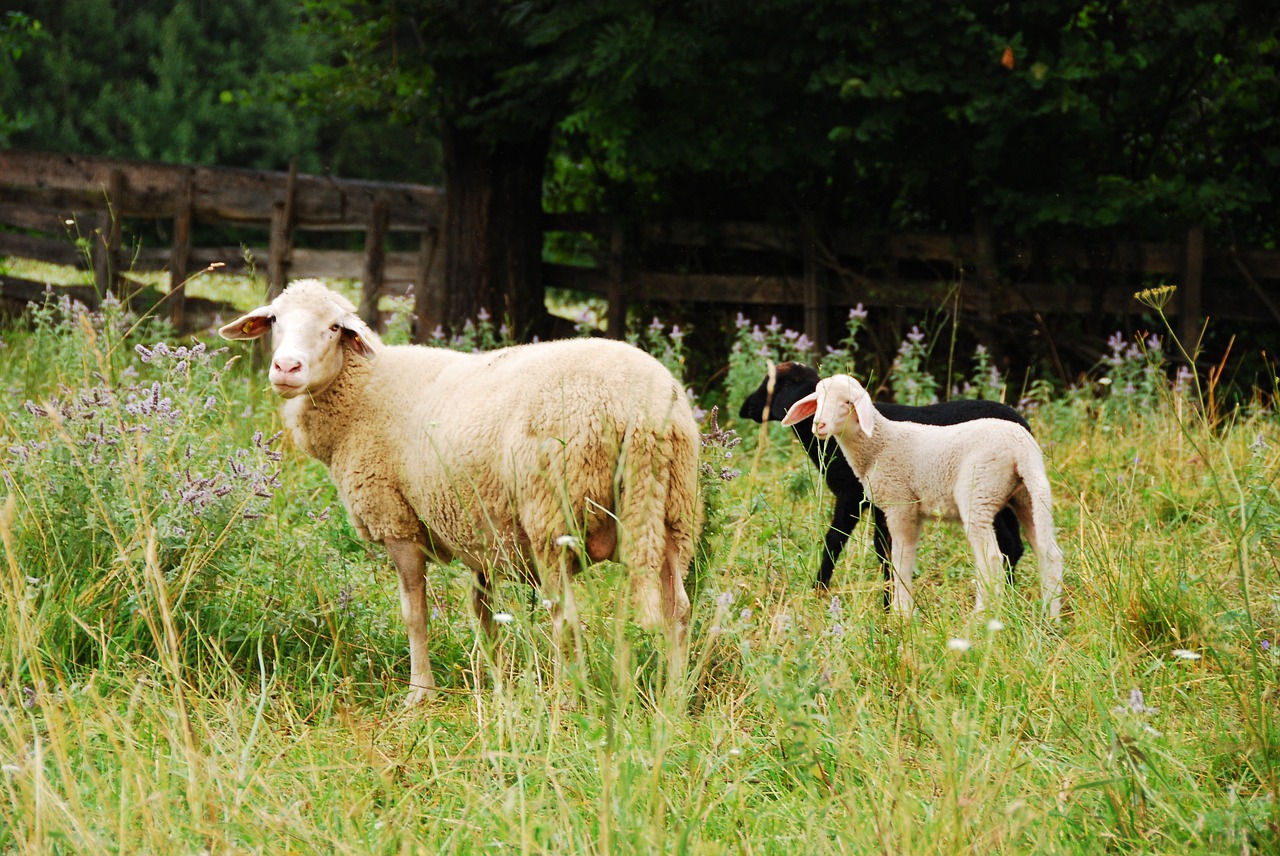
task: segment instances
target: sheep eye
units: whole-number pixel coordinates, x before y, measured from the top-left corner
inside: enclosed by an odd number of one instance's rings
[[[330,326],[329,331],[337,333],[341,328],[340,323],[335,323]]]

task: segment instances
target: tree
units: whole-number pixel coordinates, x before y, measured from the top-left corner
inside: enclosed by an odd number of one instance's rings
[[[546,322],[541,277],[542,245],[542,189],[550,137],[565,111],[568,86],[548,72],[544,62],[551,53],[531,23],[553,3],[514,4],[497,0],[422,0],[416,3],[393,0],[318,0],[309,4],[310,30],[327,39],[346,40],[342,64],[313,70],[305,86],[310,97],[381,109],[409,121],[431,120],[441,141],[446,192],[443,238],[447,289],[443,300],[428,308],[431,318],[455,329],[484,309],[504,316],[522,336],[544,334]]]
[[[540,162],[548,147],[557,155],[549,205],[582,204],[623,213],[761,217],[810,224],[816,240],[832,225],[969,231],[980,225],[1011,238],[1071,233],[1107,243],[1122,237],[1180,238],[1189,223],[1244,224],[1257,239],[1274,240],[1280,141],[1277,18],[1245,1],[1183,4],[1175,10],[1153,0],[1041,1],[1026,3],[840,0],[760,0],[756,2],[502,2],[314,0],[312,14],[349,41],[347,75],[393,110],[430,114],[444,140],[452,322],[498,304],[523,324],[536,305]]]
[[[1015,4],[973,3],[774,0],[749,4],[652,4],[630,11],[628,22],[601,29],[595,54],[608,60],[588,67],[588,87],[566,125],[588,139],[582,147],[628,166],[611,170],[680,209],[696,203],[683,192],[716,181],[730,190],[732,209],[768,210],[790,200],[790,210],[823,210],[842,223],[965,231],[981,216],[1018,233],[1061,227],[1089,230],[1118,226],[1145,237],[1262,209],[1276,211],[1272,192],[1280,159],[1280,18],[1249,2],[1184,3],[1175,10],[1154,0],[1113,0],[1084,4],[1054,0]]]

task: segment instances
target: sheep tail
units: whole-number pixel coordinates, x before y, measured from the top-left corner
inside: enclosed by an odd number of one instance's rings
[[[664,518],[671,479],[671,472],[660,460],[659,438],[651,432],[642,429],[628,432],[624,445],[618,513],[620,558],[628,568],[637,620],[646,630],[657,630],[662,624],[661,571],[665,549]]]
[[[1053,519],[1051,490],[1042,455],[1037,445],[1033,455],[1025,455],[1019,458],[1016,469],[1028,495],[1030,523],[1026,533],[1036,553],[1040,574],[1042,603],[1048,609],[1050,617],[1055,619],[1059,616],[1063,576],[1063,555],[1057,544]]]

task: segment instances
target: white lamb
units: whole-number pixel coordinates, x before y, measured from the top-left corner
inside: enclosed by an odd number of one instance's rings
[[[398,570],[402,611],[410,640],[410,706],[436,687],[427,655],[426,561],[459,558],[476,573],[472,605],[486,635],[492,632],[490,573],[505,571],[559,591],[554,613],[557,636],[563,619],[573,619],[567,577],[578,561],[567,553],[578,547],[591,562],[617,557],[628,566],[638,619],[649,630],[667,623],[674,663],[680,655],[690,607],[683,584],[699,523],[697,488],[699,432],[684,390],[665,367],[639,349],[613,340],[572,340],[520,346],[474,355],[420,346],[387,346],[360,320],[352,303],[315,280],[296,281],[272,302],[220,328],[222,337],[247,340],[274,332],[270,385],[282,397],[285,422],[300,447],[326,464],[359,535],[386,546]]]
[[[1006,504],[1014,510],[1039,560],[1042,601],[1052,619],[1060,615],[1063,556],[1055,541],[1050,490],[1041,450],[1031,434],[1019,424],[991,418],[943,426],[891,421],[878,414],[867,391],[851,376],[835,375],[820,381],[815,392],[795,402],[781,422],[789,426],[813,415],[813,433],[821,439],[835,438],[873,503],[884,511],[892,541],[893,605],[899,613],[910,615],[914,608],[912,584],[918,539],[925,519],[934,515],[962,522],[975,555],[978,572],[976,610],[981,611],[1000,597],[1004,572],[992,521]]]

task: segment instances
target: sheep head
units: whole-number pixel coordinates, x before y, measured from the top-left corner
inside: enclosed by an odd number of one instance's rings
[[[862,431],[869,437],[873,434],[876,412],[870,396],[857,380],[847,375],[838,374],[819,381],[814,392],[795,402],[781,421],[781,425],[789,426],[813,416],[813,434],[821,440],[826,440],[842,432],[851,413],[855,415]]]
[[[374,356],[382,342],[357,315],[355,306],[344,297],[315,280],[300,280],[292,283],[269,304],[254,310],[220,328],[219,334],[225,339],[255,339],[272,331],[273,349],[269,377],[273,390],[284,399],[319,392],[328,386],[342,369],[346,352],[367,358]]]

